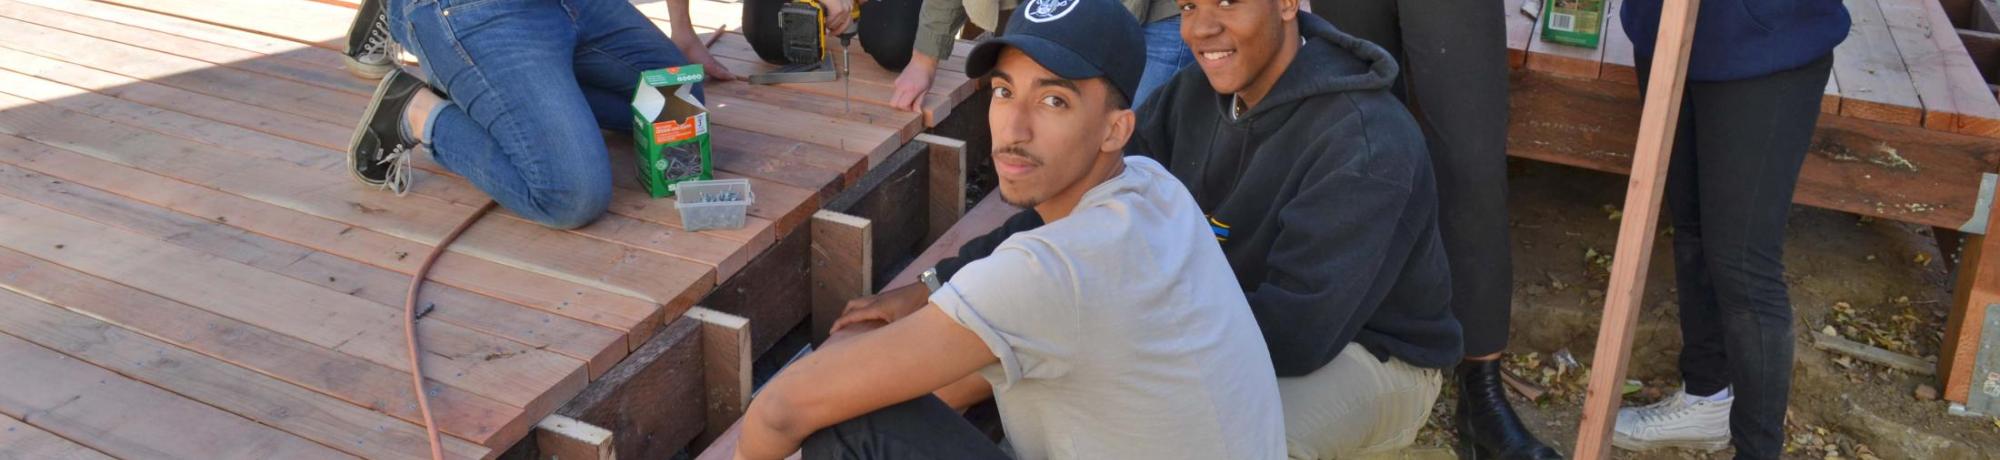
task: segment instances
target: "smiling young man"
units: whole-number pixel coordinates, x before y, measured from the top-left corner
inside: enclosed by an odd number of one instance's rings
[[[1254,318],[1194,198],[1158,162],[1121,155],[1136,122],[1128,102],[1143,69],[1138,21],[1113,0],[1032,0],[1017,12],[1002,38],[980,44],[968,58],[967,74],[985,76],[994,89],[989,114],[1000,193],[1012,205],[1031,209],[1048,224],[1007,237],[989,256],[966,265],[928,297],[927,305],[883,327],[836,340],[784,371],[763,389],[746,414],[736,452],[738,458],[779,458],[803,446],[805,458],[1007,458],[1006,454],[930,393],[976,372],[991,385],[1013,458],[1032,459],[1174,458],[1269,459],[1284,456],[1284,427],[1273,369]]]
[[[1441,370],[1457,364],[1462,354],[1461,328],[1449,308],[1451,281],[1438,223],[1438,195],[1422,132],[1403,104],[1390,91],[1399,67],[1382,48],[1342,32],[1316,16],[1298,14],[1298,0],[1181,0],[1182,32],[1198,63],[1145,101],[1132,149],[1164,162],[1187,187],[1206,213],[1270,345],[1285,411],[1289,449],[1292,458],[1348,458],[1407,447],[1423,424],[1441,387]]]
[[[1143,104],[1130,150],[1160,161],[1190,192],[1207,217],[1213,241],[1220,246],[1268,344],[1284,409],[1288,453],[1293,459],[1346,458],[1393,451],[1413,442],[1443,384],[1440,370],[1456,364],[1462,356],[1461,327],[1448,308],[1451,284],[1438,224],[1438,196],[1420,128],[1390,90],[1399,68],[1382,48],[1339,31],[1318,17],[1298,14],[1297,0],[1180,0],[1183,38],[1195,53],[1199,66],[1186,69]],[[926,281],[956,280],[1009,236],[1043,225],[1038,214],[1024,211],[927,273]],[[897,320],[916,303],[908,299],[922,288],[903,288],[852,303],[836,327]],[[954,406],[966,406],[983,395],[975,385],[955,385],[938,395]]]

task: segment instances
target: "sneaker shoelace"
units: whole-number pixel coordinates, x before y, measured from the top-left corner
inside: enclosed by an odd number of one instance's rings
[[[411,155],[418,147],[408,146],[399,144],[384,155],[377,161],[377,165],[387,165],[388,169],[385,179],[380,187],[393,192],[400,197],[406,195],[412,180],[411,161]]]
[[[392,52],[393,41],[389,34],[385,14],[377,15],[368,31],[368,36],[358,54],[357,59],[372,63],[383,63],[388,62]]]
[[[1675,420],[1684,416],[1693,408],[1695,401],[1690,401],[1680,395],[1676,397],[1660,401],[1645,407],[1639,414],[1642,422],[1650,423]]]

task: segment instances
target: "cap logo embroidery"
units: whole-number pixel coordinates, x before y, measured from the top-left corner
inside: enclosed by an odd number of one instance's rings
[[[1025,18],[1036,23],[1043,23],[1059,19],[1070,13],[1081,0],[1031,0],[1024,14]]]

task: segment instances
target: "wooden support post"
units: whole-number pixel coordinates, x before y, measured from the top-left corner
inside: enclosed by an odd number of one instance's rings
[[[928,146],[928,173],[929,183],[927,223],[929,229],[923,244],[930,244],[948,231],[966,213],[966,165],[965,142],[931,134],[920,134],[913,140]]]
[[[867,295],[873,284],[872,237],[872,224],[869,220],[837,212],[821,210],[814,215],[811,226],[812,332],[815,341],[824,341],[830,327],[849,300]]]
[[[1967,234],[1961,247],[1956,283],[1954,287],[1954,304],[1948,318],[1938,362],[1938,374],[1943,377],[1945,399],[1963,404],[1969,399],[1973,374],[1985,321],[1984,315],[1989,304],[2000,303],[2000,238],[1990,238],[1992,232],[2000,228],[2000,212],[1988,212],[1984,234]],[[2000,191],[1996,191],[1992,199],[2000,199]],[[1988,201],[1988,207],[2000,203]]]
[[[751,332],[748,319],[700,307],[694,307],[684,315],[701,323],[702,364],[706,401],[706,429],[694,444],[699,447],[710,443],[742,415],[747,406],[751,389]]]
[[[1985,32],[1973,30],[1958,30],[1957,33],[1975,67],[1979,70],[1984,80],[1990,83],[1995,82],[2000,82],[2000,33]]]
[[[1647,270],[1650,261],[1669,158],[1672,152],[1684,85],[1685,67],[1690,52],[1699,0],[1667,0],[1663,6],[1654,63],[1650,72],[1651,90],[1645,95],[1631,175],[1606,298],[1574,458],[1582,460],[1600,460],[1610,457],[1609,441],[1621,395]]]
[[[539,449],[538,460],[612,460],[616,458],[614,445],[612,441],[613,435],[610,431],[572,418],[560,415],[551,415],[536,424],[535,437]]]
[[[1972,20],[1971,29],[1986,32],[2000,32],[2000,0],[1976,0],[1972,8]]]

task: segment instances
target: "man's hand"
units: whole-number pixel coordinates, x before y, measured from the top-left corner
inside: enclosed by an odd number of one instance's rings
[[[928,304],[928,291],[922,283],[913,283],[873,296],[858,298],[850,301],[830,328],[830,332],[840,332],[851,327],[871,325],[878,326],[894,322],[913,313]]]
[[[708,51],[707,47],[698,38],[691,41],[691,45],[683,45],[680,40],[675,40],[677,46],[690,63],[702,65],[708,81],[715,82],[722,82],[739,80],[743,78],[733,73]]]
[[[895,80],[891,106],[899,110],[918,111],[925,96],[932,85],[936,70],[939,64],[937,59],[920,52],[913,52],[910,61]]]
[[[858,2],[854,0],[820,0],[826,19],[826,30],[829,35],[841,35],[851,24],[852,10]]]

